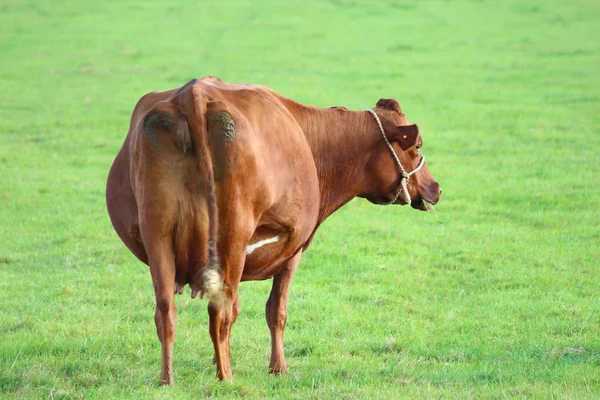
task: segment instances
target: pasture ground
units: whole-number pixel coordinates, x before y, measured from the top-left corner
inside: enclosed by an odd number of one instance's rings
[[[0,5],[0,398],[303,398],[600,398],[600,283],[599,279],[600,199],[600,42],[598,38],[600,3],[594,0],[432,1],[309,1],[305,2],[231,1],[218,2],[38,1],[3,0]],[[372,107],[380,97],[397,97],[412,122],[420,123],[429,167],[445,191],[438,209],[443,225],[431,215],[406,208],[374,206],[362,200],[352,201],[324,224],[302,262],[292,288],[286,337],[289,377],[268,375],[269,336],[263,313],[271,282],[244,283],[241,287],[242,311],[232,337],[234,383],[221,385],[215,380],[205,301],[189,299],[189,289],[177,299],[179,319],[175,349],[175,387],[159,388],[160,349],[153,322],[154,302],[149,271],[126,250],[111,227],[103,202],[106,172],[125,137],[133,104],[147,91],[171,89],[203,75],[216,75],[227,81],[261,83],[299,101],[320,106],[343,105],[354,110]]]

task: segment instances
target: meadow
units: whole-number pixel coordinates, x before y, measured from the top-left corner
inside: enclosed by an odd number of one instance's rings
[[[133,1],[1,1],[0,12],[0,398],[165,398],[298,398],[307,399],[474,398],[600,399],[600,111],[600,3],[594,0],[424,1],[207,1],[203,2]],[[397,98],[411,121],[420,124],[428,166],[444,191],[435,216],[403,207],[378,207],[357,198],[333,215],[319,230],[293,281],[285,339],[289,376],[277,377],[268,374],[270,339],[263,312],[271,281],[241,284],[241,313],[232,333],[233,384],[216,382],[205,300],[191,299],[189,290],[176,298],[179,316],[174,354],[175,387],[159,387],[160,347],[154,324],[154,295],[149,271],[119,241],[105,209],[104,190],[108,170],[127,132],[130,114],[137,100],[147,92],[173,88],[206,75],[215,75],[226,81],[260,83],[298,101],[323,107],[342,105],[352,109],[371,108],[381,96]]]

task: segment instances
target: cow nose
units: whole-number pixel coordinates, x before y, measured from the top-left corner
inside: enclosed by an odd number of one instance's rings
[[[437,204],[441,195],[442,191],[441,187],[436,181],[430,183],[427,193],[424,197],[424,199],[428,202],[432,204]]]

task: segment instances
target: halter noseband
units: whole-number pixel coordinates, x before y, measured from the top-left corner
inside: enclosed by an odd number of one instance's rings
[[[421,169],[424,164],[424,156],[422,156],[420,161],[416,168],[411,171],[407,173],[403,167],[397,155],[385,134],[385,132],[380,120],[376,113],[371,109],[367,109],[367,111],[372,114],[376,121],[379,127],[384,140],[389,148],[396,163],[400,171],[402,176],[399,188],[397,190],[393,200],[384,203],[380,203],[380,205],[389,205],[395,203],[399,197],[400,193],[404,191],[406,203],[411,205],[411,198],[407,186],[410,177],[415,173]]]

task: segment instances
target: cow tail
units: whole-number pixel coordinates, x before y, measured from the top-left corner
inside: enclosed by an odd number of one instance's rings
[[[216,190],[211,153],[208,144],[206,113],[208,105],[208,98],[195,84],[193,80],[190,91],[192,96],[183,101],[185,112],[188,116],[188,122],[198,170],[203,174],[205,197],[207,201],[208,221],[208,264],[200,271],[201,293],[207,295],[209,299],[214,299],[222,293],[223,284],[217,246],[218,242],[218,211],[216,195]]]

